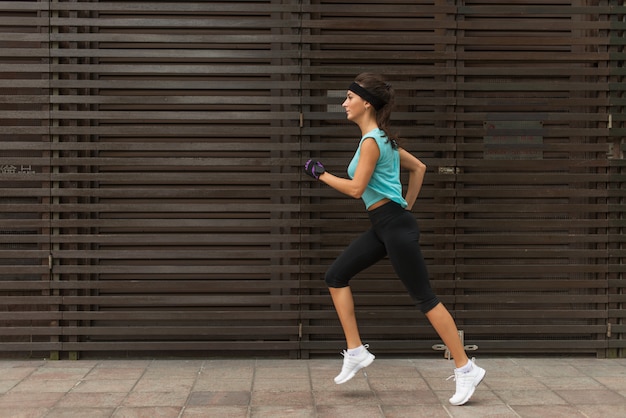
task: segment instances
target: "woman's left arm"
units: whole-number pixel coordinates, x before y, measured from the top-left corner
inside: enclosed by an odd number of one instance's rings
[[[401,167],[409,172],[409,180],[405,199],[408,205],[406,209],[411,210],[420,192],[423,182],[426,170],[426,165],[407,151],[401,148],[399,150]]]

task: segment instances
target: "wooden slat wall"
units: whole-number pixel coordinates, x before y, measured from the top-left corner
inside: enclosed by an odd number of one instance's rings
[[[0,2],[0,143],[0,350],[11,352],[51,353],[61,349],[58,328],[60,318],[58,293],[51,289],[48,256],[50,252],[50,188],[49,97],[48,2]]]
[[[434,287],[478,352],[573,352],[618,355],[624,354],[623,216],[624,60],[624,7],[613,0],[496,1],[450,0],[341,1],[333,0],[262,0],[213,2],[83,1],[0,2],[0,78],[2,129],[0,188],[0,352],[41,351],[73,356],[152,353],[302,356],[334,353],[343,346],[341,330],[323,282],[324,270],[347,244],[369,224],[362,205],[302,176],[300,165],[309,156],[321,158],[332,171],[343,174],[358,142],[358,129],[346,120],[340,105],[353,75],[367,70],[386,74],[399,94],[394,122],[407,147],[430,167],[415,211]],[[363,337],[380,353],[430,353],[438,338],[413,304],[385,261],[361,274],[353,283]]]
[[[626,242],[624,233],[626,225],[626,218],[624,211],[626,200],[626,166],[624,157],[626,150],[626,31],[626,8],[623,2],[611,2],[613,6],[610,21],[610,89],[610,112],[612,119],[609,132],[613,150],[612,157],[609,162],[610,169],[609,198],[609,273],[608,277],[609,295],[609,318],[610,322],[609,355],[622,357],[626,356],[626,270],[624,266],[626,262]]]
[[[56,232],[53,236],[54,283],[64,296],[64,350],[69,352],[150,351],[233,353],[249,351],[288,353],[295,357],[298,346],[298,267],[299,169],[298,57],[297,8],[286,1],[234,2],[182,2],[160,3],[133,1],[129,2],[64,2],[51,4],[52,103],[53,187]]]
[[[607,256],[605,239],[607,231],[606,189],[608,101],[608,8],[596,1],[560,0],[542,6],[528,0],[505,6],[491,2],[465,0],[458,14],[457,83],[457,214],[455,234],[457,287],[455,309],[459,324],[479,347],[491,351],[522,352],[550,351],[563,352],[603,351],[607,326]]]

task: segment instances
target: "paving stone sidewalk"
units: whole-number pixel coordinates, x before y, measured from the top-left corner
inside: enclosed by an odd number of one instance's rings
[[[487,376],[467,405],[457,407],[449,405],[447,399],[454,393],[454,380],[445,380],[452,372],[453,362],[440,358],[378,359],[363,373],[344,385],[335,385],[332,379],[342,366],[340,356],[335,359],[296,360],[250,359],[236,360],[82,360],[76,361],[0,360],[0,418],[34,417],[57,418],[139,417],[154,418],[210,417],[221,418],[298,418],[503,417],[577,417],[626,418],[626,359],[599,359],[583,357],[545,358],[523,357],[483,357],[476,362],[487,370]]]

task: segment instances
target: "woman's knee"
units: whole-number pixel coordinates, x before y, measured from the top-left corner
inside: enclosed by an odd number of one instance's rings
[[[437,297],[437,296],[433,294],[429,297],[425,299],[421,299],[417,300],[416,304],[419,310],[424,314],[426,314],[436,307],[440,302]]]
[[[327,287],[334,288],[341,288],[349,286],[349,279],[346,279],[342,276],[333,273],[330,269],[325,275],[324,279]]]

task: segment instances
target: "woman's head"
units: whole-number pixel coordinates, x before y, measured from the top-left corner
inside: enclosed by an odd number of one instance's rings
[[[375,113],[377,123],[378,127],[384,131],[394,145],[396,138],[389,130],[390,126],[390,119],[395,97],[395,93],[393,87],[380,76],[372,73],[361,73],[355,78],[354,82],[349,89],[371,104]]]

